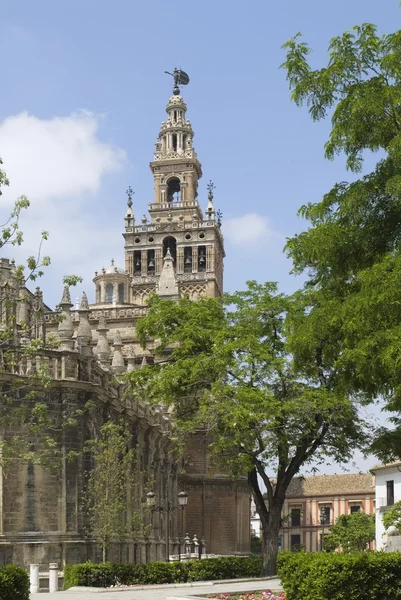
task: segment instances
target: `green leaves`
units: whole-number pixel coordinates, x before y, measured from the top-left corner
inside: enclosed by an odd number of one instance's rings
[[[361,552],[369,548],[369,543],[375,539],[375,515],[368,515],[361,511],[346,515],[340,515],[337,519],[335,524],[329,528],[329,533],[325,538],[324,545],[325,549],[333,551],[340,547],[344,553],[354,553]]]
[[[310,228],[289,240],[286,249],[294,264],[294,272],[308,274],[303,308],[292,316],[290,335],[290,348],[294,352],[297,368],[305,368],[312,374],[313,357],[317,347],[326,369],[330,365],[330,384],[341,393],[353,394],[368,402],[382,395],[393,409],[401,407],[400,353],[399,349],[401,340],[399,279],[401,264],[401,31],[379,37],[375,25],[364,23],[330,41],[328,65],[313,71],[307,61],[308,53],[297,37],[286,45],[287,57],[284,64],[294,100],[299,104],[307,102],[313,120],[332,115],[332,128],[325,150],[327,159],[343,152],[349,169],[356,173],[361,170],[366,152],[379,152],[377,164],[373,170],[351,183],[339,182],[318,202],[310,202],[300,210],[301,216],[309,220]],[[397,434],[385,438],[396,443]]]

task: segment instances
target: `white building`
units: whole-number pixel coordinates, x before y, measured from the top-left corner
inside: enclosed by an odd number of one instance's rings
[[[383,535],[385,531],[382,518],[384,513],[388,511],[397,501],[401,500],[401,460],[387,465],[380,465],[372,469],[371,472],[375,477],[375,501],[376,523],[376,549],[381,550],[384,544]]]

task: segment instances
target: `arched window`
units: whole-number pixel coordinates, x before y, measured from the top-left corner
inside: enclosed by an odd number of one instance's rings
[[[147,253],[147,260],[148,274],[153,275],[155,272],[155,251],[153,250],[148,250]]]
[[[168,248],[174,260],[175,263],[176,259],[176,240],[173,236],[169,236],[163,239],[163,256],[164,258],[167,253]]]
[[[124,284],[120,283],[118,286],[118,302],[121,303],[119,304],[124,303]]]
[[[106,285],[106,293],[105,302],[108,303],[112,303],[113,299],[113,293],[114,291],[113,284],[110,283]]]
[[[181,195],[180,188],[180,180],[176,177],[172,177],[174,178],[169,179],[167,186],[167,201],[170,202],[176,201],[179,202],[180,200]]]

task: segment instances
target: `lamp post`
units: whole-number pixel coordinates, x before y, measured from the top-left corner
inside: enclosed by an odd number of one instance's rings
[[[323,552],[324,540],[324,528],[326,517],[326,512],[324,507],[321,507],[320,510],[320,521],[322,528],[321,548],[322,553]]]
[[[161,503],[160,505],[156,505],[156,496],[154,492],[151,491],[146,494],[146,501],[147,505],[151,508],[152,512],[166,513],[167,517],[166,532],[166,561],[169,562],[170,558],[169,552],[170,530],[170,513],[178,509],[182,511],[181,527],[183,530],[183,512],[188,500],[188,494],[184,491],[178,492],[178,505],[172,505],[166,493],[166,501]]]

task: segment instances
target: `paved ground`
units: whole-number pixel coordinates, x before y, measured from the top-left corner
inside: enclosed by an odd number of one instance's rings
[[[229,592],[249,591],[270,589],[277,590],[281,589],[279,579],[262,580],[221,584],[203,583],[190,587],[183,587],[166,586],[149,589],[118,591],[105,591],[101,590],[97,591],[65,591],[53,593],[49,593],[31,594],[31,600],[123,600],[172,600],[198,597],[203,594],[217,594]]]

